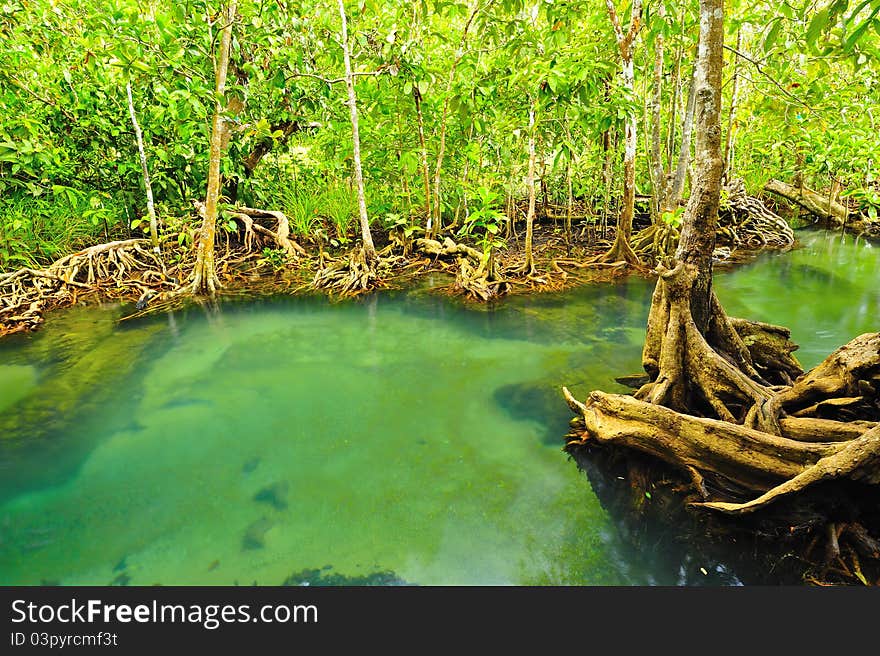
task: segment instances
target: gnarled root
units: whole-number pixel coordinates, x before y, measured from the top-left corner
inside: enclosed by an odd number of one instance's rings
[[[813,415],[830,419],[865,419],[880,422],[880,333],[866,333],[854,339],[834,352],[819,365],[794,383],[790,388],[780,392],[776,400],[777,404],[788,413],[800,416]]]
[[[763,507],[780,498],[803,490],[811,485],[824,480],[846,478],[871,484],[880,484],[880,427],[875,427],[858,438],[842,443],[839,450],[824,457],[814,464],[790,479],[772,488],[760,496],[746,503],[707,502],[698,505],[730,514],[738,514],[747,513]]]
[[[622,237],[620,232],[618,232],[609,250],[587,261],[586,264],[598,267],[606,266],[615,267],[622,267],[631,266],[641,270],[643,267],[642,263],[635,251],[627,239]]]
[[[664,222],[659,222],[651,225],[635,233],[633,240],[633,248],[636,253],[651,260],[672,254],[677,246],[679,237],[679,231],[677,227]]]
[[[379,258],[368,258],[364,247],[359,247],[350,252],[347,257],[329,261],[321,268],[317,272],[311,284],[314,289],[325,289],[341,296],[352,296],[376,289],[380,284],[380,270],[383,261]]]
[[[692,479],[691,466],[704,476],[717,477],[742,488],[762,493],[745,502],[709,501],[700,506],[732,514],[748,513],[766,506],[778,499],[798,493],[819,482],[842,478],[869,484],[880,484],[880,424],[877,413],[880,401],[875,382],[880,372],[880,332],[859,336],[830,355],[825,361],[790,385],[763,389],[762,395],[769,395],[763,407],[775,421],[760,423],[760,430],[734,422],[692,416],[634,398],[593,392],[585,405],[563,390],[569,406],[584,419],[570,436],[570,444],[583,444],[590,440],[618,444],[648,453],[680,468]],[[833,408],[846,407],[853,420],[842,421],[820,416],[825,403]],[[859,392],[858,403],[838,403],[849,400]],[[771,327],[762,331],[785,336]],[[786,416],[786,412],[797,409],[797,416]],[[689,376],[700,379],[691,367]],[[642,390],[654,391],[648,383]]]
[[[746,489],[760,492],[796,475],[842,448],[840,444],[799,442],[721,420],[697,417],[679,413],[659,405],[643,402],[629,396],[592,392],[586,404],[576,401],[564,387],[563,392],[570,407],[583,417],[583,430],[570,435],[569,446],[586,444],[590,440],[633,448],[653,455],[681,469],[691,478],[688,467],[693,467],[704,475],[719,476]]]
[[[455,289],[475,299],[485,302],[506,294],[510,288],[509,282],[499,273],[494,255],[491,251],[485,253],[464,244],[456,243],[447,236],[442,243],[432,239],[416,239],[414,245],[417,250],[427,255],[439,258],[454,258],[457,262]]]
[[[706,337],[697,328],[691,312],[691,299],[696,273],[691,265],[680,264],[673,270],[662,269],[652,302],[643,354],[643,365],[651,380],[637,391],[636,397],[683,412],[691,412],[703,403],[707,404],[720,419],[734,423],[746,422],[751,426],[779,434],[778,417],[766,406],[773,394],[754,366],[751,354],[712,293],[711,298],[711,318]]]
[[[49,307],[74,303],[77,297],[90,292],[101,291],[116,295],[132,294],[143,299],[149,291],[155,295],[178,288],[178,279],[169,274],[160,255],[152,250],[148,239],[132,239],[96,245],[61,258],[44,269],[24,268],[0,275],[0,335],[36,328],[42,321],[42,312]]]
[[[230,217],[242,223],[245,232],[244,239],[244,244],[248,253],[252,251],[256,235],[261,235],[263,243],[269,243],[283,251],[287,257],[294,258],[307,255],[305,249],[296,242],[290,239],[289,220],[282,212],[239,206],[228,212]],[[272,219],[276,224],[275,231],[261,224],[261,220]]]
[[[460,259],[459,264],[459,269],[456,275],[455,286],[471,297],[485,302],[503,295],[509,290],[510,285],[499,273],[492,253],[487,253],[480,258],[478,266],[474,267],[468,259]]]
[[[742,179],[733,178],[725,187],[723,210],[719,218],[719,236],[728,234],[731,242],[735,244],[743,244],[751,248],[769,247],[774,248],[789,248],[795,243],[794,232],[785,220],[771,211],[757,198],[748,195]]]

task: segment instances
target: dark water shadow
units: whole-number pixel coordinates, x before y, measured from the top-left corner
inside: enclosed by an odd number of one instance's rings
[[[820,484],[805,494],[782,500],[753,514],[740,517],[732,517],[687,506],[690,501],[699,501],[680,474],[662,462],[631,451],[609,446],[593,446],[576,449],[572,455],[579,469],[584,472],[594,492],[616,528],[628,561],[640,563],[640,568],[649,573],[651,584],[689,586],[771,585],[804,585],[810,577],[823,576],[824,531],[828,521],[841,522],[859,521],[865,526],[880,527],[880,489],[862,484],[837,481]]]

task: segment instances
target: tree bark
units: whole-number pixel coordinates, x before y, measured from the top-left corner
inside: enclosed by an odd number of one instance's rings
[[[650,308],[643,358],[648,381],[631,379],[633,385],[644,383],[631,397],[592,392],[586,403],[580,403],[563,387],[563,392],[570,407],[579,414],[569,435],[571,448],[593,441],[615,443],[650,454],[682,469],[706,501],[708,495],[704,477],[711,477],[721,498],[697,505],[729,514],[746,514],[823,481],[842,478],[873,485],[880,484],[880,332],[859,336],[830,355],[824,362],[805,375],[791,353],[796,347],[789,340],[789,331],[780,327],[728,318],[712,289],[712,260],[723,167],[721,144],[721,77],[723,41],[723,0],[700,0],[700,45],[695,76],[696,151],[693,189],[685,213],[680,242],[671,271],[662,267]]]
[[[736,112],[738,108],[740,76],[739,75],[739,58],[737,54],[733,53],[733,67],[731,101],[726,136],[724,152],[724,167],[723,176],[725,179],[729,177],[733,161],[733,140],[736,123]],[[740,51],[742,39],[742,32],[740,27],[737,31],[736,52]]]
[[[197,246],[197,257],[192,280],[192,289],[194,293],[206,293],[213,295],[219,286],[215,264],[215,236],[220,190],[220,168],[226,129],[223,113],[223,97],[225,93],[233,26],[236,14],[237,0],[230,0],[222,19],[221,38],[215,73],[215,103],[210,144],[209,165],[205,209]]]
[[[651,150],[652,178],[654,190],[652,205],[655,222],[659,220],[661,213],[666,210],[667,182],[663,162],[661,144],[662,139],[661,124],[662,85],[664,62],[664,38],[661,31],[655,36],[655,59],[653,83]],[[658,15],[661,19],[665,19],[665,5],[661,2],[658,8]]]
[[[797,204],[820,218],[843,224],[848,219],[849,212],[846,207],[836,202],[830,202],[828,198],[806,187],[797,187],[775,179],[771,179],[765,185],[764,189]]]
[[[352,131],[353,165],[359,213],[359,217],[365,260],[368,265],[375,260],[377,256],[370,230],[366,204],[363,173],[361,160],[357,105],[348,38],[347,19],[343,0],[338,0],[338,7],[341,20],[341,39],[343,51],[345,78]]]
[[[532,275],[535,270],[533,258],[533,229],[535,216],[536,198],[535,182],[536,164],[536,111],[537,99],[530,102],[529,117],[528,168],[527,178],[528,198],[528,210],[526,220],[526,229],[524,249],[525,253],[525,261],[522,268],[526,275]]]
[[[667,199],[667,205],[670,209],[678,206],[683,196],[688,167],[691,160],[691,143],[693,131],[696,94],[696,65],[690,83],[682,125],[682,140],[675,171],[670,187]]]
[[[138,122],[134,105],[131,84],[129,80],[126,85],[126,89],[129,112],[135,134],[145,191],[149,222],[151,243],[154,251],[159,252],[160,250],[158,238],[158,223],[154,203],[154,199],[146,157],[142,132]]]
[[[262,159],[267,154],[271,151],[275,142],[274,139],[266,139],[256,144],[244,159],[242,163],[244,167],[246,176],[251,176]],[[271,125],[269,130],[273,133],[281,131],[281,137],[277,140],[282,144],[286,143],[290,136],[304,129],[297,121],[287,119]]]
[[[426,141],[425,139],[423,115],[421,105],[421,94],[417,85],[413,83],[412,93],[415,105],[420,149],[420,159],[423,181],[425,200],[426,222],[430,226],[432,214],[432,204],[430,184],[430,175],[428,163]]]

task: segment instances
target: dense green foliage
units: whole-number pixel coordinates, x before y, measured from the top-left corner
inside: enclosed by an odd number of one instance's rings
[[[487,239],[508,197],[524,195],[529,108],[536,106],[539,177],[550,201],[565,203],[567,166],[573,166],[573,194],[599,212],[603,205],[603,132],[618,131],[628,114],[639,117],[638,192],[652,193],[649,161],[657,36],[664,37],[660,138],[666,160],[677,153],[697,34],[695,2],[647,3],[635,49],[635,94],[631,98],[619,88],[619,63],[605,3],[598,0],[484,0],[467,4],[441,1],[406,3],[359,2],[348,7],[370,218],[383,225],[423,226],[427,217],[415,97],[421,101],[428,164],[433,178],[447,97],[446,151],[442,166],[444,219]],[[190,201],[204,196],[213,90],[213,58],[222,6],[219,2],[9,0],[0,11],[0,269],[47,261],[81,245],[145,231],[142,177],[126,103],[125,84],[132,83],[160,218],[166,231],[199,222]],[[797,1],[779,4],[730,3],[724,110],[726,127],[736,69],[740,78],[739,104],[734,121],[733,172],[757,190],[768,177],[795,178],[821,191],[837,184],[870,216],[880,204],[876,177],[880,150],[875,110],[880,100],[880,2]],[[227,99],[233,130],[223,168],[227,199],[287,212],[293,230],[342,245],[353,239],[356,207],[350,179],[352,150],[342,71],[336,3],[308,1],[299,3],[239,2]],[[477,9],[464,47],[461,30]]]

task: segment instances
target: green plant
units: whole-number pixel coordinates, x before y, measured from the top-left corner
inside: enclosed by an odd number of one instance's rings
[[[349,240],[347,234],[356,214],[357,208],[357,203],[354,192],[347,185],[337,182],[326,189],[320,196],[319,201],[321,209],[321,214],[329,218],[336,228],[337,238],[340,243],[345,243]]]
[[[319,209],[318,199],[311,190],[298,189],[291,186],[284,189],[281,195],[281,205],[290,222],[293,232],[300,235],[307,236],[313,232],[315,227],[319,222],[318,207]]]
[[[678,207],[671,211],[664,211],[661,215],[661,220],[668,225],[675,228],[679,228],[681,225],[685,208],[683,207]]]
[[[285,267],[286,261],[286,255],[284,251],[280,249],[272,249],[267,247],[262,250],[262,261],[268,264],[276,271],[277,271]]]
[[[880,190],[869,188],[856,188],[845,191],[841,195],[845,197],[851,198],[856,201],[859,212],[865,215],[872,221],[876,221],[880,215]]]
[[[476,236],[478,243],[486,253],[495,248],[503,247],[506,242],[498,236],[502,225],[508,219],[498,207],[502,197],[499,193],[486,186],[480,186],[475,191],[475,200],[474,207],[469,214],[463,226],[457,233],[461,236],[471,235]]]

